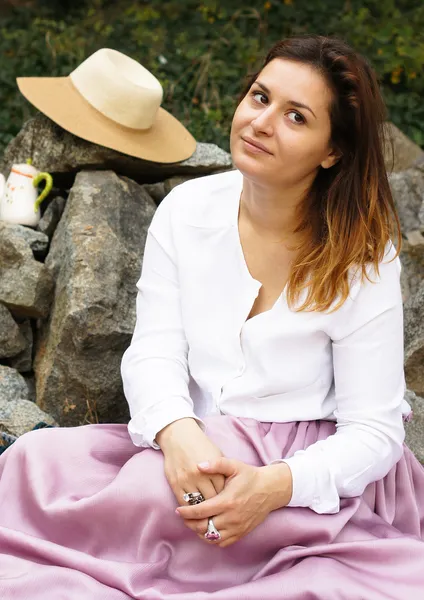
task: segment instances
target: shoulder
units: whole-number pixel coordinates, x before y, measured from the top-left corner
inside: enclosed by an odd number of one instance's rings
[[[233,209],[241,191],[242,183],[242,174],[237,170],[233,170],[199,177],[191,179],[175,187],[161,202],[157,211],[169,213],[174,225],[183,224],[204,227],[218,227],[227,223],[231,217]]]

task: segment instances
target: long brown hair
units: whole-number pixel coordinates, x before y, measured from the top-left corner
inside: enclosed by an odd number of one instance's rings
[[[340,39],[314,35],[294,36],[278,42],[269,51],[260,70],[250,76],[238,102],[243,99],[263,68],[273,59],[282,58],[312,66],[324,77],[332,93],[332,101],[329,111],[331,123],[331,141],[333,148],[343,156],[329,169],[320,168],[314,181],[304,200],[299,205],[297,216],[299,225],[294,231],[300,235],[302,240],[288,280],[287,293],[289,305],[294,305],[303,289],[308,288],[306,300],[297,311],[328,310],[336,299],[341,298],[330,312],[339,308],[348,297],[351,268],[360,269],[362,282],[365,275],[371,282],[366,270],[371,263],[379,277],[379,264],[383,259],[386,247],[396,230],[398,256],[402,243],[400,223],[389,185],[384,159],[386,109],[375,73],[366,60]]]

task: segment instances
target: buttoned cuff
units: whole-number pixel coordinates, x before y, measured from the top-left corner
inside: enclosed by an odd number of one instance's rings
[[[291,470],[293,482],[293,490],[292,497],[287,506],[294,507],[308,507],[319,514],[334,514],[340,511],[340,499],[334,484],[333,478],[328,468],[323,468],[323,464],[318,464],[312,457],[304,454],[304,451],[300,451],[291,457],[286,459],[278,459],[274,460],[269,464],[275,464],[281,462],[285,462]]]
[[[188,403],[184,398],[178,396],[169,398],[138,413],[132,418],[128,424],[128,432],[134,445],[142,447],[151,447],[155,449],[160,449],[159,445],[156,443],[155,438],[158,432],[171,423],[182,418],[194,418],[202,430],[205,431],[206,427],[203,421],[197,417]]]

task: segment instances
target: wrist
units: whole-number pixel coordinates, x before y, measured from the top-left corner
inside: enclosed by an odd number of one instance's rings
[[[183,417],[185,418],[178,419],[170,423],[162,429],[156,434],[155,440],[162,450],[169,444],[171,444],[176,438],[181,439],[181,436],[190,435],[190,432],[200,428],[196,420],[191,417]]]
[[[290,467],[286,463],[282,462],[261,467],[265,473],[271,507],[271,511],[284,507],[290,502],[293,491],[293,481]]]

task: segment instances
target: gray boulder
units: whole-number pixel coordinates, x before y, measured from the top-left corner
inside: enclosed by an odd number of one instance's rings
[[[34,257],[38,260],[43,260],[47,254],[49,242],[49,238],[43,233],[22,225],[12,224],[7,223],[5,225],[13,235],[22,239],[25,241],[32,251]]]
[[[389,176],[389,180],[391,189],[399,216],[403,233],[417,230],[424,231],[424,162],[421,162],[406,170],[401,172],[393,173]]]
[[[15,356],[24,350],[26,343],[25,339],[21,332],[17,323],[16,323],[8,309],[4,305],[0,303],[0,359]]]
[[[188,180],[195,178],[194,176],[185,176],[178,176],[172,177],[163,181],[151,184],[146,184],[143,186],[158,206],[165,196],[175,187]]]
[[[23,373],[23,376],[27,385],[28,389],[28,399],[34,402],[36,402],[36,398],[35,377],[33,373],[33,372],[29,373]]]
[[[33,253],[28,242],[21,233],[16,226],[0,221],[0,301],[7,306],[13,315],[20,317],[31,317],[38,318],[47,316],[51,302],[54,282],[46,266],[34,259]]]
[[[387,122],[385,125],[386,138],[389,142],[386,146],[385,151],[385,159],[387,170],[391,172],[393,164],[393,172],[397,172],[405,170],[411,167],[424,153],[422,149],[409,138],[395,125],[391,122]],[[392,152],[390,141],[393,145],[393,155]]]
[[[389,178],[391,188],[402,228],[403,240],[400,258],[402,265],[401,282],[404,302],[416,294],[421,283],[424,279],[424,160],[418,160],[412,167],[404,171],[391,174]]]
[[[171,164],[160,164],[135,158],[81,139],[64,130],[39,112],[35,117],[26,122],[19,133],[6,148],[0,169],[7,176],[13,163],[23,163],[28,158],[32,158],[34,164],[39,170],[48,172],[53,175],[55,186],[67,188],[71,185],[76,173],[82,170],[113,170],[118,174],[127,176],[136,181],[144,183],[161,181],[176,175],[187,175],[206,174],[222,169],[229,169],[232,165],[231,156],[226,152],[214,144],[198,143],[195,153],[188,160]]]
[[[400,256],[400,260],[402,265],[401,276],[402,293],[404,302],[417,293],[421,284],[424,280],[424,238],[420,232],[414,231],[407,234],[408,239],[403,240]]]
[[[0,365],[0,401],[9,402],[20,398],[25,399],[29,399],[29,390],[24,378],[16,370],[9,367]]]
[[[54,426],[56,423],[52,417],[43,411],[33,402],[29,400],[20,398],[6,402],[0,398],[0,430],[10,435],[18,437],[31,430],[41,422]]]
[[[113,172],[82,172],[78,174],[67,201],[64,213],[53,237],[46,264],[56,281],[55,295],[49,320],[41,326],[34,363],[38,405],[49,413],[62,425],[75,425],[88,422],[128,420],[128,407],[123,394],[120,372],[122,354],[129,344],[135,324],[135,308],[136,282],[139,277],[147,229],[157,207],[144,188],[131,180],[120,178]]]
[[[408,390],[405,397],[411,406],[413,411],[413,417],[411,421],[405,424],[406,438],[406,444],[413,452],[420,462],[424,464],[424,398],[418,396],[410,390]]]
[[[37,226],[37,230],[46,235],[50,239],[51,239],[62,215],[65,206],[66,200],[62,197],[58,196],[53,198],[48,205]]]
[[[405,373],[408,387],[419,395],[424,396],[424,321],[423,317],[424,311],[424,281],[422,281],[416,293],[410,297],[404,305],[404,324],[405,366]]]
[[[146,184],[143,186],[144,188],[158,206],[167,193],[164,182],[156,182],[158,183]]]
[[[7,361],[9,366],[21,373],[29,373],[32,369],[32,362],[33,340],[33,332],[30,320],[26,319],[21,323],[19,323],[19,329],[21,334],[25,341],[25,348],[18,354],[12,357]]]

